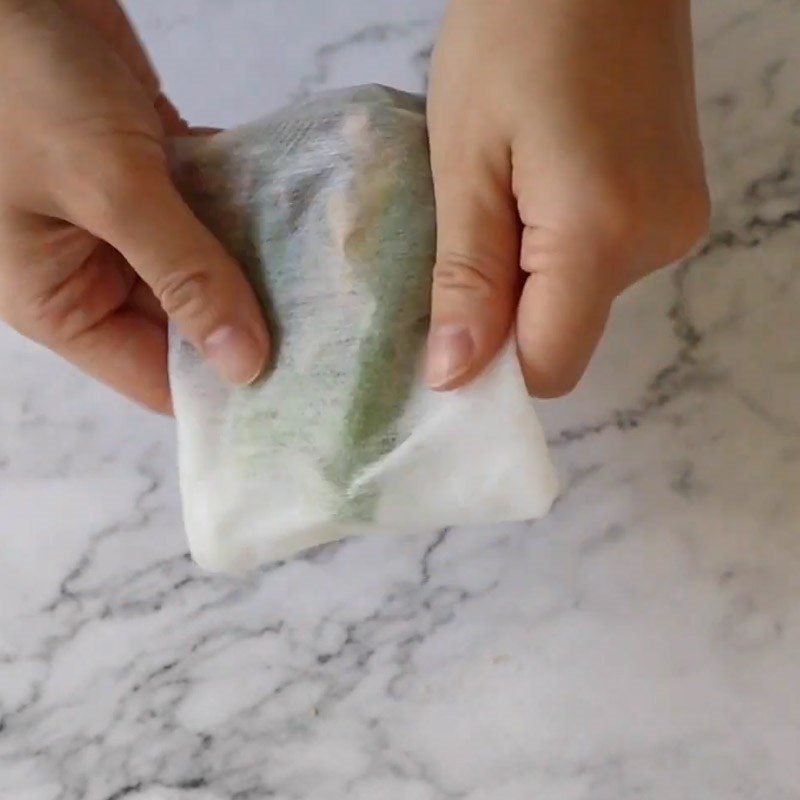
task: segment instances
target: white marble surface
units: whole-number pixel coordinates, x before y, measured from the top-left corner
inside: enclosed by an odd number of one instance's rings
[[[566,489],[551,518],[533,527],[461,531],[434,538],[355,540],[265,571],[244,583],[202,575],[187,559],[180,526],[171,424],[134,409],[3,328],[0,339],[0,797],[18,800],[336,800],[795,800],[800,794],[800,249],[800,9],[797,0],[701,0],[697,7],[700,95],[715,204],[714,235],[701,255],[644,283],[620,302],[598,358],[575,396],[541,408]],[[139,0],[131,5],[172,91],[193,122],[233,124],[317,87],[375,80],[419,89],[441,1],[353,0]]]

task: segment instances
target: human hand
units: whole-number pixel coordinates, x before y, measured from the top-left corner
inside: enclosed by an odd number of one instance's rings
[[[452,0],[433,58],[428,114],[437,211],[438,239],[427,369],[428,382],[436,389],[460,387],[481,371],[501,346],[515,322],[521,365],[531,393],[550,398],[570,391],[579,380],[602,333],[614,297],[645,274],[682,257],[707,230],[709,210],[695,104],[689,0]]]
[[[256,298],[238,266],[188,209],[170,180],[164,148],[164,136],[186,134],[189,129],[160,91],[159,81],[121,8],[111,0],[0,0],[0,316],[24,335],[38,341],[141,404],[164,413],[171,409],[166,360],[167,350],[166,321],[168,315],[229,381],[246,384],[262,371],[268,352],[268,335]]]

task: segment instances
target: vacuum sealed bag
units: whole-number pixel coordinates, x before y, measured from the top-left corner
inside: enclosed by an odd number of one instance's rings
[[[464,389],[440,394],[426,388],[421,375],[435,247],[434,205],[423,98],[378,86],[368,86],[322,94],[251,124],[204,139],[175,139],[171,154],[176,182],[197,215],[241,262],[265,309],[276,347],[272,370],[249,388],[224,385],[175,329],[170,333],[170,376],[178,428],[180,477],[186,527],[193,558],[207,569],[239,572],[354,533],[431,531],[445,526],[531,519],[546,514],[556,494],[555,472],[511,342],[484,374]]]

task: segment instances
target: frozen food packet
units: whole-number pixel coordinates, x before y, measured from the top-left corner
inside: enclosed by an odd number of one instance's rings
[[[251,387],[226,386],[175,329],[170,330],[170,378],[178,430],[178,455],[185,524],[193,559],[208,570],[238,573],[353,534],[429,532],[443,527],[539,518],[549,510],[558,488],[543,432],[525,387],[512,339],[490,367],[466,388],[444,393],[428,390],[421,375],[430,304],[431,277],[435,254],[435,213],[423,97],[373,85],[323,93],[250,124],[206,138],[175,139],[170,146],[174,179],[197,215],[242,264],[263,305],[274,337],[275,355],[272,369]]]

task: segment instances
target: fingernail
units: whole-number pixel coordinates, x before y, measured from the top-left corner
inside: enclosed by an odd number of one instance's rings
[[[241,329],[226,325],[219,328],[205,339],[203,350],[204,355],[215,367],[222,378],[237,385],[244,385],[252,383],[260,376],[264,368],[265,356],[263,347],[248,333]]]
[[[474,343],[468,330],[462,326],[456,325],[445,325],[431,330],[428,340],[425,376],[428,383],[433,389],[439,389],[446,388],[449,384],[467,371],[471,364],[474,351]]]

